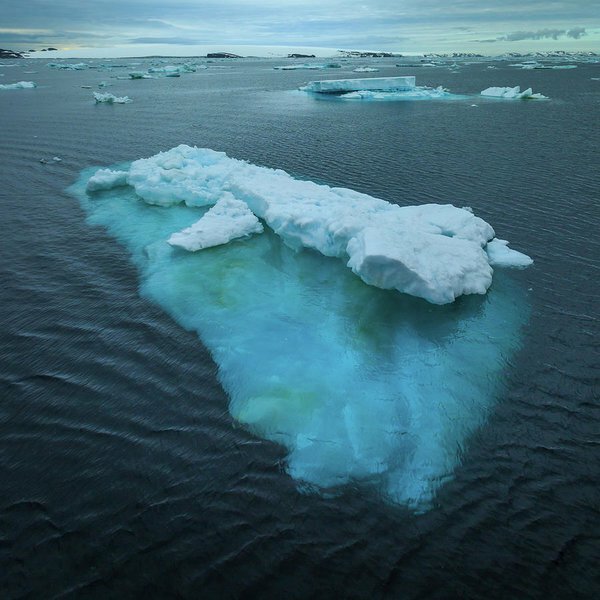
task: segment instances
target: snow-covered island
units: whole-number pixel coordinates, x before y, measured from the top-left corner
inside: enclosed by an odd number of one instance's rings
[[[493,266],[523,267],[533,263],[526,255],[508,248],[506,241],[496,240],[493,228],[467,208],[437,204],[403,207],[345,188],[336,188],[296,179],[283,171],[257,166],[209,149],[181,145],[166,152],[132,162],[128,171],[99,170],[88,180],[87,189],[89,193],[127,184],[145,203],[166,207],[184,203],[190,207],[214,206],[195,223],[164,241],[193,251],[263,231],[260,218],[290,247],[295,249],[310,248],[326,256],[339,258],[366,283],[384,289],[393,289],[439,304],[450,303],[463,294],[484,294],[492,283]]]

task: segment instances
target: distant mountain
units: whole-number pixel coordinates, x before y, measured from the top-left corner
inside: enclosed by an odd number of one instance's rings
[[[4,49],[0,49],[0,59],[14,59],[23,58],[23,57],[22,53],[14,51]]]

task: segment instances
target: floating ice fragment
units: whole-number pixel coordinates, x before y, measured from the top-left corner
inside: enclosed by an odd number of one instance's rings
[[[371,67],[365,66],[360,66],[354,69],[353,68],[353,72],[377,72],[380,70],[379,69]]]
[[[36,83],[29,81],[21,81],[16,83],[10,84],[0,84],[0,90],[6,90],[27,89],[31,89],[36,87]]]
[[[94,92],[93,95],[96,103],[119,104],[124,104],[132,102],[132,101],[128,96],[118,97],[110,93],[102,93]]]
[[[362,90],[346,93],[339,96],[342,99],[380,100],[412,100],[435,99],[457,99],[463,97],[452,94],[447,90],[441,86],[434,88],[421,86],[405,91],[379,91]]]
[[[402,77],[383,77],[363,79],[344,79],[332,80],[312,81],[300,89],[307,92],[326,93],[338,94],[357,91],[407,91],[415,88],[415,76],[404,76]]]
[[[487,243],[486,250],[490,264],[494,267],[509,267],[522,268],[527,267],[533,264],[533,260],[528,256],[520,252],[508,248],[509,241],[496,238]]]
[[[521,93],[520,86],[513,87],[490,87],[482,91],[481,96],[508,99],[547,99],[547,97],[539,93],[533,93],[531,87],[522,92]]]
[[[224,153],[182,145],[149,158],[133,161],[126,179],[137,195],[149,204],[168,206],[184,203],[191,207],[211,206],[220,200],[226,191],[244,203],[293,249],[311,248],[325,255],[343,259],[354,272],[368,284],[417,296],[437,304],[449,303],[462,294],[483,294],[491,284],[493,273],[484,247],[495,236],[492,227],[469,211],[449,205],[432,204],[402,208],[379,199],[344,188],[335,188],[295,179],[283,171],[260,167],[227,157]],[[98,177],[106,186],[111,187],[110,175]],[[116,179],[121,186],[124,175]]]
[[[229,193],[225,192],[222,197],[201,219],[189,227],[171,235],[167,242],[173,246],[178,246],[190,251],[194,251],[227,243],[232,240],[263,232],[263,227],[259,221],[244,202],[236,199]]]
[[[501,271],[487,297],[469,297],[451,306],[432,307],[412,298],[365,285],[340,262],[313,252],[297,252],[285,245],[270,229],[243,242],[218,246],[207,252],[179,252],[166,243],[175,232],[191,226],[206,209],[182,204],[160,209],[143,203],[132,186],[116,188],[91,197],[84,192],[92,171],[85,171],[72,190],[88,214],[88,223],[102,226],[127,247],[140,274],[142,294],[158,304],[186,329],[197,332],[218,366],[218,377],[229,397],[229,410],[234,418],[258,436],[276,442],[286,449],[285,471],[305,489],[332,494],[348,483],[374,489],[376,497],[422,510],[429,509],[436,490],[453,475],[470,435],[485,422],[495,400],[501,397],[505,371],[520,343],[519,330],[528,317],[527,295]],[[229,191],[240,201],[240,193],[254,193],[253,207],[261,203],[274,220],[279,215],[278,231],[286,228],[309,239],[321,236],[321,212],[334,202],[332,221],[340,231],[328,230],[332,245],[342,244],[354,228],[378,214],[386,236],[389,221],[399,208],[363,194],[291,179],[287,174],[228,159],[224,154],[181,146],[136,167],[139,177],[145,168],[148,177],[159,163],[156,181],[169,177],[172,192],[183,194],[210,184],[212,192],[221,189],[217,202]],[[410,207],[415,221],[429,220],[431,233],[451,240],[487,239],[491,228],[466,211],[449,206]],[[410,236],[417,233],[409,218],[405,223]],[[166,181],[160,193],[168,193]],[[424,254],[410,259],[426,260]]]
[[[95,192],[105,190],[113,189],[113,188],[127,185],[127,181],[128,171],[117,171],[109,169],[99,169],[88,181],[86,187],[86,192]]]

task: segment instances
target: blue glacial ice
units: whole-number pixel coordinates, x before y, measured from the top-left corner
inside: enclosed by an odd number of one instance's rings
[[[503,373],[519,345],[520,329],[528,317],[524,291],[500,271],[487,295],[466,297],[443,306],[366,284],[336,259],[337,247],[349,239],[360,246],[370,230],[356,225],[371,213],[381,213],[380,225],[403,222],[388,203],[357,192],[295,180],[287,174],[227,158],[223,153],[182,147],[117,168],[99,177],[106,185],[88,186],[98,169],[86,169],[70,191],[79,198],[91,225],[102,226],[128,249],[140,274],[142,295],[157,303],[186,329],[196,332],[214,357],[233,417],[259,436],[281,444],[287,451],[286,470],[303,489],[333,493],[350,482],[372,488],[386,500],[424,510],[430,507],[439,485],[451,477],[471,434],[482,425],[502,389]],[[201,222],[220,204],[234,203],[246,219],[249,213],[237,203],[244,204],[267,225],[263,233],[191,253],[168,243]],[[408,207],[407,218],[412,227],[436,225],[443,233],[423,232],[429,246],[455,238],[464,243],[493,237],[491,227],[467,211],[449,206]],[[318,221],[331,201],[334,218],[324,225]],[[397,243],[402,238],[387,232],[376,244]],[[432,260],[445,261],[445,251],[428,255]],[[229,221],[226,209],[218,219],[219,227]],[[504,264],[519,262],[504,255]],[[348,216],[340,222],[344,203]],[[129,173],[124,187],[122,173]],[[112,176],[116,187],[107,186]],[[443,266],[441,280],[448,276]]]

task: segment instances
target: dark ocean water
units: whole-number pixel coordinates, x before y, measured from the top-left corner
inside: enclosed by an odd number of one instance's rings
[[[264,597],[449,598],[591,598],[600,595],[600,445],[598,307],[600,285],[599,86],[600,65],[582,65],[570,71],[524,71],[475,63],[453,74],[446,68],[399,69],[391,65],[376,75],[416,74],[420,85],[442,85],[467,96],[492,85],[521,85],[550,96],[547,102],[482,101],[360,102],[321,101],[292,91],[307,79],[350,76],[349,70],[277,72],[268,61],[229,63],[174,79],[123,81],[110,78],[125,71],[54,71],[36,60],[1,69],[0,84],[33,79],[38,89],[0,92],[0,196],[2,222],[0,307],[0,598]],[[360,486],[347,486],[335,497],[302,492],[284,470],[286,449],[254,436],[233,421],[211,357],[199,340],[138,292],[138,276],[125,250],[102,229],[90,227],[78,202],[65,191],[86,167],[134,160],[183,143],[212,148],[256,164],[283,169],[299,177],[358,190],[403,205],[438,202],[470,206],[516,248],[532,256],[535,265],[510,277],[527,294],[531,312],[488,422],[469,439],[453,478],[440,488],[432,508],[422,514],[385,502]],[[113,84],[104,91],[133,98],[132,105],[95,106],[87,86],[103,80]],[[62,157],[61,163],[40,164],[40,158]]]

